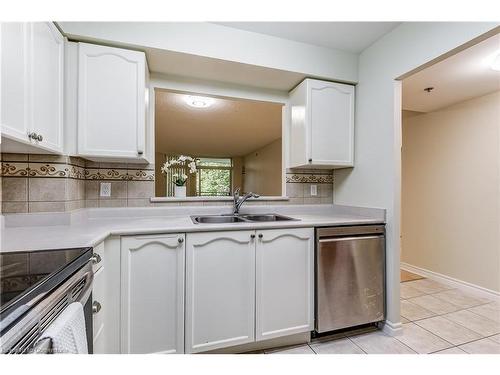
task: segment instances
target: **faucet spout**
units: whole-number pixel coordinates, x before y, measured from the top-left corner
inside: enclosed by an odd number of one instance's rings
[[[240,188],[238,188],[234,191],[233,198],[233,203],[234,201],[233,210],[233,214],[237,216],[242,205],[247,199],[252,198],[258,198],[261,196],[260,195],[250,192],[241,197],[240,194]]]

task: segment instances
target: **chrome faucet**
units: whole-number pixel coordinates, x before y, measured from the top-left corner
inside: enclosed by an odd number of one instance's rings
[[[242,197],[240,197],[240,188],[238,188],[234,191],[233,195],[233,199],[234,203],[233,208],[233,214],[238,216],[241,205],[248,199],[251,198],[259,198],[259,195],[251,192],[248,193]]]

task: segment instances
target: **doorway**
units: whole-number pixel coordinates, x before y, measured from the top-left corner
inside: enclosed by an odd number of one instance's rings
[[[500,57],[500,35],[497,34],[402,80],[402,131],[401,250],[401,314],[403,322],[413,322],[423,327],[438,323],[456,325],[455,329],[474,336],[487,337],[487,332],[476,327],[499,323],[500,310],[493,308],[500,294],[500,72],[496,62]],[[472,327],[472,320],[479,325]]]

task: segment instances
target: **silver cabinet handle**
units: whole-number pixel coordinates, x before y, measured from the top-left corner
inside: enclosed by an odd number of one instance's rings
[[[184,241],[184,238],[180,237],[182,238],[178,238],[178,242],[181,243],[185,242]]]
[[[251,234],[250,237],[251,239],[255,239],[255,234]]]
[[[93,264],[97,264],[101,262],[102,259],[100,255],[96,253],[94,253],[91,258]]]
[[[93,314],[95,314],[99,313],[102,307],[100,303],[98,301],[94,301],[92,305],[92,310]]]
[[[262,239],[263,238],[263,234],[261,233],[258,235],[259,239]]]

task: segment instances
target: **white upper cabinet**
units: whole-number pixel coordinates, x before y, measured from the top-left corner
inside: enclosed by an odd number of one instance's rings
[[[153,235],[122,237],[121,268],[121,352],[134,354],[147,353],[183,353],[184,349],[184,263],[185,259],[184,234],[168,234],[163,235]]]
[[[257,231],[256,260],[256,340],[259,341],[313,330],[314,309],[313,300],[314,287],[313,283],[314,228],[300,228],[298,229],[281,229]]]
[[[355,87],[350,85],[310,79],[306,79],[290,93],[291,117],[290,146],[290,168],[302,168],[300,167],[330,169],[350,167],[354,166],[354,117]]]
[[[191,233],[187,235],[186,256],[186,352],[191,353],[200,352],[254,342],[255,309],[255,231],[230,231],[229,232]]]
[[[0,107],[1,115],[2,134],[15,139],[21,139],[28,141],[27,135],[29,130],[28,96],[29,91],[28,82],[28,53],[27,49],[28,45],[28,31],[27,33],[28,24],[24,23],[12,23],[0,22],[1,42],[1,94],[0,92],[1,103]]]
[[[33,130],[40,138],[39,144],[58,152],[63,152],[63,112],[64,100],[63,96],[64,62],[64,39],[52,22],[32,23],[31,32],[31,79],[32,111],[31,111]]]
[[[36,23],[1,23],[1,115],[2,135],[11,140],[17,141],[19,146],[9,143],[7,152],[34,152],[40,150],[58,153],[63,153],[63,107],[64,39],[52,22],[38,22]],[[33,146],[27,149],[23,144]]]
[[[78,43],[78,82],[77,135],[78,155],[89,157],[123,159],[132,160],[145,158],[147,101],[147,94],[146,81],[148,72],[146,65],[145,53],[141,52],[84,43]]]

